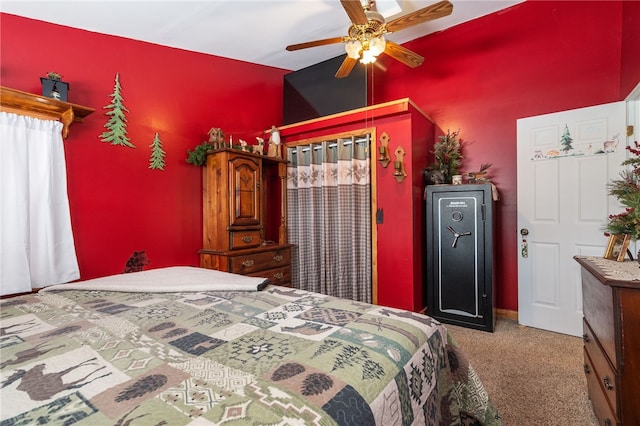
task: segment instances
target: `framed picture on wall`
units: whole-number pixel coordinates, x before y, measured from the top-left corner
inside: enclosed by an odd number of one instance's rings
[[[610,236],[607,247],[605,251],[604,258],[621,262],[625,260],[626,255],[631,239],[628,234],[615,234]]]

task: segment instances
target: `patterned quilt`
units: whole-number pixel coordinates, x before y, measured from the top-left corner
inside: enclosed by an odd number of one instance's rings
[[[108,287],[81,289],[60,289],[0,300],[0,425],[112,425],[121,426],[176,425],[498,425],[502,423],[474,369],[448,336],[445,328],[434,319],[415,313],[351,301],[272,285],[251,290],[212,290],[151,292],[111,291]]]

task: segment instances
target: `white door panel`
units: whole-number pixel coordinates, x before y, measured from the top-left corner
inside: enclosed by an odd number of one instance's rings
[[[625,101],[609,104],[521,119],[517,121],[518,159],[518,237],[520,251],[518,270],[518,315],[521,324],[572,335],[582,335],[582,307],[579,265],[572,258],[576,255],[603,255],[607,241],[602,230],[609,214],[618,213],[621,209],[616,199],[607,195],[610,180],[618,178],[622,163],[626,157],[626,114]],[[519,232],[526,228],[529,233],[524,238]]]

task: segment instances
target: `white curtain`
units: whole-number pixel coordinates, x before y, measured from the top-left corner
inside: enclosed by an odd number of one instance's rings
[[[369,151],[370,139],[368,134],[360,137],[350,137],[287,148],[287,157],[290,161],[287,172],[287,209],[289,242],[294,244],[292,264],[292,283],[293,287],[348,299],[370,303],[372,299],[371,192]]]
[[[0,293],[4,295],[32,291],[32,289],[71,281],[79,278],[79,271],[72,232],[67,190],[66,169],[63,142],[61,135],[62,123],[55,121],[38,119],[0,111]]]

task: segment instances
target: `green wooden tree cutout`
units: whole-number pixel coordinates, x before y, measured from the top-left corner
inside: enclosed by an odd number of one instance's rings
[[[112,99],[111,103],[103,108],[111,110],[105,113],[111,119],[103,126],[109,130],[102,133],[100,137],[102,142],[109,142],[113,145],[127,146],[128,147],[135,148],[127,136],[126,126],[127,121],[125,116],[125,112],[129,112],[127,108],[123,105],[123,100],[119,78],[119,73],[116,73],[114,91],[110,96]]]
[[[150,158],[150,162],[149,169],[155,169],[164,170],[165,164],[164,158],[166,153],[162,148],[162,144],[158,133],[156,132],[153,142],[150,146],[152,150]]]

